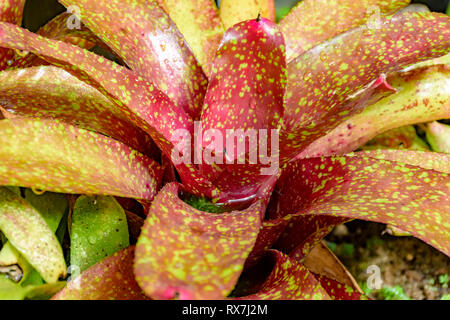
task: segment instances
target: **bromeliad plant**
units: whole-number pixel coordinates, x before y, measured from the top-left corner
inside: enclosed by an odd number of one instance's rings
[[[222,0],[220,12],[211,0],[107,0],[60,0],[79,17],[63,12],[34,34],[20,27],[24,0],[0,0],[0,48],[0,100],[2,115],[0,122],[0,186],[0,228],[3,234],[0,255],[0,297],[31,298],[53,296],[57,299],[358,299],[364,298],[354,280],[321,241],[336,225],[354,219],[378,221],[423,240],[449,256],[450,250],[449,156],[444,153],[392,148],[353,152],[380,133],[399,127],[450,118],[449,87],[450,18],[446,15],[407,8],[408,0],[325,1],[303,0],[278,24],[274,24],[274,1]],[[216,164],[172,161],[174,153],[185,155],[193,150],[194,142],[182,144],[174,133],[181,129],[192,137],[198,120],[205,130],[248,129],[275,129],[279,134],[279,170],[270,175],[260,175],[263,164]],[[209,145],[201,141],[201,151],[214,147],[216,157],[230,157],[217,140]],[[92,52],[95,47],[114,54],[116,63]],[[63,280],[69,271],[73,279],[66,286]],[[404,137],[404,130],[385,137]],[[82,19],[79,28],[70,28],[78,18]]]

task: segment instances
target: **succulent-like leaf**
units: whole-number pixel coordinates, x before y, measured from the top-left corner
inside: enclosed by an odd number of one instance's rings
[[[83,271],[114,253],[119,251],[129,246],[129,238],[127,220],[124,210],[113,197],[107,196],[80,196],[75,203],[71,217],[70,237],[71,241],[70,256],[71,267],[76,266]]]
[[[41,194],[37,194],[29,188],[24,191],[24,197],[27,202],[31,204],[34,208],[38,210],[40,214],[44,219],[52,232],[55,233],[58,227],[63,216],[68,209],[68,202],[66,197],[62,194],[47,192]]]
[[[175,23],[192,50],[206,75],[209,76],[211,69],[211,65],[224,32],[224,29],[221,22],[215,0],[158,0],[161,5]]]
[[[435,122],[428,123],[426,127],[426,137],[433,151],[450,154],[450,125],[448,125],[434,121]]]
[[[25,0],[0,0],[0,21],[20,25],[22,20],[23,9],[25,4]],[[15,56],[15,51],[4,48],[0,48],[0,70],[3,70],[8,67],[12,63]]]
[[[121,143],[103,135],[77,128],[55,120],[26,118],[15,118],[0,121],[0,184],[7,185],[15,185],[38,188],[42,190],[70,193],[107,194],[147,200],[151,200],[155,194],[161,179],[162,171],[157,163]]]
[[[58,293],[51,299],[55,300],[144,300],[148,299],[139,287],[134,278],[133,269],[134,247],[129,247],[114,254],[91,267],[83,272],[80,276],[73,279]]]
[[[318,215],[323,217],[354,218],[390,224],[419,238],[450,256],[450,245],[449,202],[448,193],[450,185],[450,179],[447,174],[408,165],[402,163],[357,156],[348,156],[344,157],[316,158],[299,160],[290,164],[281,177],[277,186],[280,193],[279,204],[286,206],[290,205],[300,215]],[[297,188],[291,188],[295,184]]]
[[[228,29],[234,25],[238,23],[246,20],[255,19],[260,16],[272,21],[275,21],[275,0],[254,0],[250,1],[230,0],[221,0],[220,5],[220,17],[225,28]]]
[[[315,47],[301,55],[288,65],[288,82],[286,90],[286,107],[284,116],[286,131],[281,137],[282,155],[287,158],[337,126],[339,122],[360,110],[365,105],[371,102],[371,91],[382,86],[389,87],[381,75],[393,72],[418,61],[445,55],[450,49],[450,17],[436,13],[408,13],[381,20],[382,25],[381,29],[368,29],[366,25],[353,29],[325,43]],[[418,33],[427,32],[431,35],[425,38],[417,37]]]
[[[224,140],[216,141],[212,139],[204,139],[204,148],[212,150],[224,165],[231,156],[236,164],[239,157],[248,158],[247,154],[242,154],[235,150],[225,149],[228,147],[226,142],[232,139],[243,140],[246,146],[250,145],[249,138],[244,137],[231,138],[241,132],[244,136],[250,128],[256,134],[254,138],[262,139],[258,134],[260,128],[266,130],[268,140],[271,136],[271,129],[276,129],[283,114],[283,98],[286,81],[284,42],[283,37],[275,24],[266,19],[262,18],[258,20],[254,19],[237,24],[227,31],[219,48],[213,64],[213,68],[201,118],[203,131],[219,130]],[[214,171],[217,166],[217,160],[214,164],[203,164],[203,173],[206,174],[210,171]],[[244,167],[241,165],[237,165],[226,169],[233,172],[237,166]],[[218,173],[214,173],[212,179],[217,178]],[[248,153],[250,148],[244,148]],[[228,129],[237,130],[233,132]]]
[[[288,62],[314,46],[339,34],[357,26],[366,23],[375,28],[377,28],[383,15],[393,12],[409,4],[410,0],[389,0],[385,1],[373,0],[354,1],[350,0],[302,0],[280,21],[280,27],[285,37]]]
[[[321,275],[315,275],[316,279],[317,279],[324,290],[325,290],[332,300],[368,300],[368,298],[364,295],[352,288],[352,287],[328,277]]]
[[[430,149],[427,145],[417,134],[415,127],[411,125],[389,130],[378,135],[369,141],[364,145],[359,148],[365,150],[388,149],[404,149],[420,151],[429,151]]]
[[[358,152],[354,153],[355,156],[359,156],[405,163],[406,164],[419,167],[426,169],[429,169],[445,173],[450,174],[450,155],[441,153],[420,151],[400,150],[375,150],[373,151],[368,151]]]
[[[95,131],[107,135],[128,145],[136,150],[148,155],[156,154],[154,145],[151,139],[142,129],[138,128],[127,119],[127,115],[107,98],[97,90],[74,77],[62,69],[51,66],[41,66],[0,72],[0,103],[6,111],[14,115],[50,118],[56,118],[78,127]]]
[[[245,210],[219,214],[200,211],[190,206],[179,198],[180,187],[174,182],[165,186],[154,200],[137,244],[136,251],[135,272],[137,281],[148,296],[158,299],[221,299],[231,292],[242,270],[243,265],[255,242],[259,229],[263,205],[261,201],[256,202]]]
[[[17,196],[6,188],[0,188],[0,228],[14,247],[21,253],[40,274],[47,283],[55,283],[60,277],[66,275],[66,265],[61,247],[56,237],[37,210],[22,198]]]
[[[371,105],[342,123],[329,133],[315,141],[299,154],[298,158],[326,155],[344,154],[354,150],[378,134],[393,128],[405,125],[442,119],[450,117],[450,93],[448,89],[450,85],[450,54],[431,61],[426,64],[422,63],[413,69],[389,76],[387,80],[398,92]],[[430,62],[437,65],[430,66]]]
[[[68,207],[68,203],[65,196],[63,194],[59,194],[47,192],[39,195],[27,188],[24,192],[24,199],[35,208],[43,218],[53,233],[57,230],[59,224]],[[0,252],[0,266],[9,266],[16,265],[20,267],[21,271],[20,277],[18,279],[20,284],[31,284],[38,285],[43,283],[42,279],[35,269],[31,266],[24,256],[9,242],[5,242]],[[14,194],[20,197],[20,189],[19,192]]]
[[[207,80],[190,49],[175,25],[170,18],[158,4],[156,0],[136,0],[131,4],[125,4],[119,0],[59,0],[66,6],[75,5],[79,7],[82,21],[127,63],[129,67],[143,77],[152,82],[163,92],[173,100],[178,107],[183,109],[193,118],[199,117],[206,87]]]
[[[272,270],[266,280],[261,285],[256,286],[257,292],[253,294],[242,297],[234,298],[238,300],[330,300],[329,296],[316,279],[313,274],[309,272],[305,266],[299,262],[276,250],[269,250],[268,253],[272,266]]]
[[[170,158],[174,145],[179,143],[173,135],[175,129],[184,129],[189,133],[193,133],[193,121],[181,108],[177,108],[168,97],[161,92],[151,83],[136,75],[131,71],[95,54],[72,45],[42,37],[10,24],[0,23],[0,46],[33,52],[61,67],[97,89],[104,94],[126,114],[130,120],[149,134],[161,150]],[[220,192],[211,183],[199,174],[198,170],[192,165],[182,163],[176,166],[183,183],[191,193],[217,198]]]
[[[23,287],[0,274],[0,300],[21,300],[25,299],[38,300],[47,300],[57,292],[64,286],[65,282],[62,281],[49,284],[44,284],[36,286],[29,286]]]

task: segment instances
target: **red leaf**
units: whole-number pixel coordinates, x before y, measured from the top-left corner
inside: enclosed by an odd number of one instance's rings
[[[25,0],[1,0],[0,5],[0,21],[20,25],[22,20],[23,9],[25,4]],[[15,51],[4,48],[0,48],[0,70],[4,70],[12,63],[15,56]]]
[[[233,298],[237,300],[329,300],[329,296],[316,279],[312,273],[310,273],[304,265],[280,252],[275,250],[269,250],[268,253],[272,266],[272,270],[264,283],[256,287],[258,292],[243,297]]]
[[[79,7],[82,21],[127,63],[127,65],[139,75],[152,82],[173,101],[177,107],[181,108],[193,118],[198,120],[206,88],[207,80],[191,51],[173,22],[155,0],[137,0],[132,3],[125,3],[119,0],[61,0],[60,2],[66,6],[75,5]]]
[[[185,129],[188,133],[193,133],[193,121],[182,109],[176,107],[169,98],[152,84],[137,76],[131,71],[95,54],[72,45],[42,37],[10,24],[0,23],[0,46],[32,52],[44,57],[53,64],[63,68],[83,81],[91,85],[107,96],[113,103],[127,115],[130,121],[148,133],[159,147],[170,158],[174,144],[178,143],[173,136],[174,130],[179,129]],[[220,193],[211,183],[201,176],[193,165],[181,163],[176,166],[183,182],[190,192],[211,197],[217,197]]]
[[[201,66],[205,74],[209,76],[211,70],[211,66],[218,46],[224,33],[224,29],[221,22],[215,1],[207,0],[157,0],[175,23],[182,34],[185,40],[189,45]]]
[[[180,187],[175,182],[165,186],[154,200],[138,241],[136,251],[135,269],[136,279],[148,296],[157,299],[219,299],[225,297],[233,288],[242,270],[244,263],[254,244],[259,230],[263,205],[261,201],[256,202],[245,210],[219,214],[200,211],[190,206],[179,198]]]
[[[447,64],[450,60],[450,54],[429,62],[437,65],[429,66],[418,66],[411,70],[406,70],[388,77],[388,82],[397,89],[397,93],[385,98],[366,108],[360,113],[353,116],[340,124],[331,132],[315,141],[299,154],[298,158],[326,155],[344,154],[355,150],[378,134],[394,128],[406,125],[442,119],[450,117],[450,94],[448,90],[450,83],[450,70]]]
[[[318,215],[322,217],[354,218],[389,224],[408,232],[449,255],[450,251],[450,227],[445,221],[449,220],[450,205],[448,195],[450,180],[447,174],[412,166],[398,162],[394,162],[358,156],[347,156],[345,157],[315,158],[300,160],[291,163],[281,177],[277,186],[281,194],[277,200],[281,203],[291,204],[291,208],[296,208],[296,215]],[[295,190],[291,185],[296,185]]]
[[[249,149],[256,147],[244,137],[232,138],[240,132],[242,135],[255,133],[254,139],[262,139],[259,129],[267,130],[266,142],[271,136],[271,129],[276,129],[283,114],[283,98],[286,80],[284,40],[276,25],[265,18],[258,19],[239,23],[227,31],[217,52],[201,118],[204,132],[215,130],[220,132],[223,140],[204,139],[203,144],[204,148],[214,151],[217,157],[213,164],[204,162],[201,166],[202,173],[209,176],[212,181],[222,173],[225,179],[238,167],[245,167],[237,164],[240,157],[248,158]],[[230,147],[226,143],[233,139],[243,140],[246,147],[243,153],[238,152],[236,146]],[[251,161],[257,162],[259,169],[260,160],[257,153],[256,158]],[[234,159],[228,165],[230,157]],[[234,133],[228,129],[236,130]],[[272,154],[269,149],[268,155]]]
[[[370,98],[373,94],[374,85],[381,75],[398,70],[403,67],[418,61],[443,55],[450,50],[450,18],[446,15],[434,13],[403,13],[389,19],[381,19],[381,29],[369,29],[365,26],[356,28],[306,52],[288,64],[288,83],[286,88],[285,131],[281,136],[281,156],[286,161],[316,139],[333,129],[344,119],[350,116],[367,104],[373,103]],[[416,35],[425,33],[429,36],[423,38]]]
[[[148,299],[139,287],[134,278],[133,269],[134,247],[130,247],[116,253],[87,269],[79,277],[75,277],[60,292],[53,296],[52,300],[146,300]]]
[[[359,1],[347,0],[303,0],[296,5],[280,22],[280,27],[286,39],[287,53],[287,60],[289,62],[307,50],[320,43],[336,36],[341,33],[365,23],[375,23],[384,15],[395,11],[409,4],[410,0],[390,0],[386,1],[372,0]]]

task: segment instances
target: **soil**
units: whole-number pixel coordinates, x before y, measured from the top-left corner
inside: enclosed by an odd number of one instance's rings
[[[413,237],[407,236],[398,237],[383,233],[387,225],[362,221],[354,221],[338,226],[326,239],[328,245],[341,260],[371,299],[387,299],[382,290],[373,290],[367,289],[368,279],[371,274],[366,273],[368,267],[374,265],[379,267],[382,283],[381,287],[393,287],[400,286],[410,299],[421,300],[438,300],[449,293],[450,259],[436,249]]]

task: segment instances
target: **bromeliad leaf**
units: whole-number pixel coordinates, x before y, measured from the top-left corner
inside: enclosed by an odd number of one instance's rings
[[[435,122],[428,123],[426,127],[426,137],[433,151],[445,153],[450,153],[450,125],[448,125],[434,121]]]
[[[129,246],[129,238],[127,220],[124,210],[122,208],[113,197],[103,196],[80,196],[75,203],[71,217],[70,236],[71,243],[70,256],[70,262],[72,267],[77,266],[81,272],[114,253]]]
[[[54,296],[52,300],[144,300],[148,299],[139,287],[134,278],[133,269],[134,247],[129,247],[112,255],[84,271],[80,276],[75,278],[68,282],[66,287]]]
[[[415,68],[398,73],[386,79],[398,92],[385,98],[366,108],[360,113],[343,122],[328,134],[315,141],[300,154],[298,158],[325,155],[344,154],[354,150],[378,134],[388,130],[405,125],[442,119],[450,117],[450,93],[448,89],[450,85],[450,55],[429,61],[426,65],[420,64]],[[437,65],[429,65],[433,62]]]
[[[445,55],[450,48],[450,21],[446,15],[431,13],[411,13],[407,12],[381,21],[383,27],[379,29],[368,29],[364,26],[352,30],[330,41],[315,47],[301,55],[288,65],[288,81],[285,98],[286,106],[284,119],[287,133],[281,136],[281,142],[283,157],[288,160],[304,147],[337,126],[339,122],[353,114],[369,102],[373,90],[381,85],[388,86],[380,75],[396,71],[417,61]],[[418,39],[417,34],[426,30],[434,36]]]
[[[221,0],[220,5],[220,17],[226,29],[230,28],[234,25],[238,23],[246,20],[255,19],[260,16],[272,21],[275,21],[275,0],[256,0],[250,1],[228,0]]]
[[[41,66],[15,70],[8,70],[0,73],[0,101],[6,111],[14,115],[33,117],[56,118],[73,125],[101,133],[120,141],[145,154],[150,155],[155,153],[155,148],[151,139],[142,129],[136,127],[128,118],[124,111],[118,107],[97,90],[81,81],[62,69],[52,66]]]
[[[2,147],[0,151],[0,184],[7,185],[16,185],[36,188],[49,191],[71,193],[106,194],[128,197],[146,200],[151,200],[155,194],[161,178],[162,170],[157,163],[124,145],[108,137],[72,126],[56,120],[44,120],[21,118],[7,119],[0,122],[0,143]]]
[[[170,183],[163,188],[153,202],[136,247],[135,272],[137,281],[145,293],[150,297],[156,299],[221,299],[231,292],[242,270],[243,265],[255,242],[259,229],[263,206],[260,200],[245,210],[219,214],[200,211],[190,206],[179,198],[180,186],[175,183]],[[164,268],[159,267],[164,264]]]
[[[182,36],[170,18],[158,4],[156,0],[135,0],[132,5],[125,5],[119,0],[76,0],[61,0],[60,2],[66,6],[75,5],[79,7],[82,21],[127,63],[129,67],[141,76],[152,82],[163,92],[173,100],[178,107],[184,110],[193,118],[199,118],[201,106],[206,88],[207,80],[190,49],[186,44]]]
[[[343,157],[317,158],[299,160],[291,163],[284,172],[277,187],[280,193],[279,202],[287,204],[296,202],[298,215],[318,215],[322,217],[329,217],[354,218],[390,224],[419,238],[447,254],[450,253],[449,197],[450,179],[447,174],[408,165],[402,163],[350,155]],[[295,190],[291,187],[294,183],[298,186]]]
[[[40,274],[47,283],[55,283],[61,276],[65,276],[66,272],[66,266],[61,247],[56,237],[43,218],[36,209],[23,199],[17,196],[6,188],[0,188],[0,228],[14,247],[18,249],[30,263]]]
[[[0,21],[11,23],[15,24],[20,25],[22,20],[23,9],[25,4],[25,0],[0,0]],[[0,48],[0,70],[6,69],[13,61],[15,55],[14,51],[4,48]]]
[[[224,30],[215,1],[211,0],[158,0],[161,5],[175,23],[192,50],[195,56],[202,67],[205,74],[209,76],[211,69],[211,65],[216,53],[217,48],[223,35]]]
[[[171,158],[173,148],[178,142],[174,136],[174,130],[181,129],[193,134],[193,121],[183,109],[175,107],[171,100],[151,83],[136,75],[131,71],[95,54],[72,45],[38,36],[18,27],[0,22],[0,46],[28,51],[42,56],[96,88],[105,95],[119,108],[127,115],[130,121],[150,135],[154,141],[167,157]],[[198,170],[192,165],[181,163],[176,166],[181,179],[190,192],[209,197],[218,197],[219,193],[216,187],[199,174]]]
[[[354,1],[350,0],[302,0],[280,21],[280,28],[286,39],[287,61],[289,62],[304,52],[316,45],[352,28],[365,23],[374,28],[377,28],[381,22],[382,15],[394,12],[410,3],[410,0],[389,0],[385,1],[373,0]]]
[[[52,232],[55,233],[58,227],[63,216],[68,209],[69,205],[65,195],[56,193],[46,192],[43,194],[38,194],[27,188],[24,192],[24,197],[27,202],[31,204],[34,208],[38,210],[40,214],[44,219]]]
[[[305,266],[299,262],[276,250],[268,250],[266,261],[260,263],[270,263],[272,269],[266,280],[262,284],[254,286],[256,293],[234,299],[241,300],[330,300],[329,296],[316,279],[313,274],[309,272]]]

